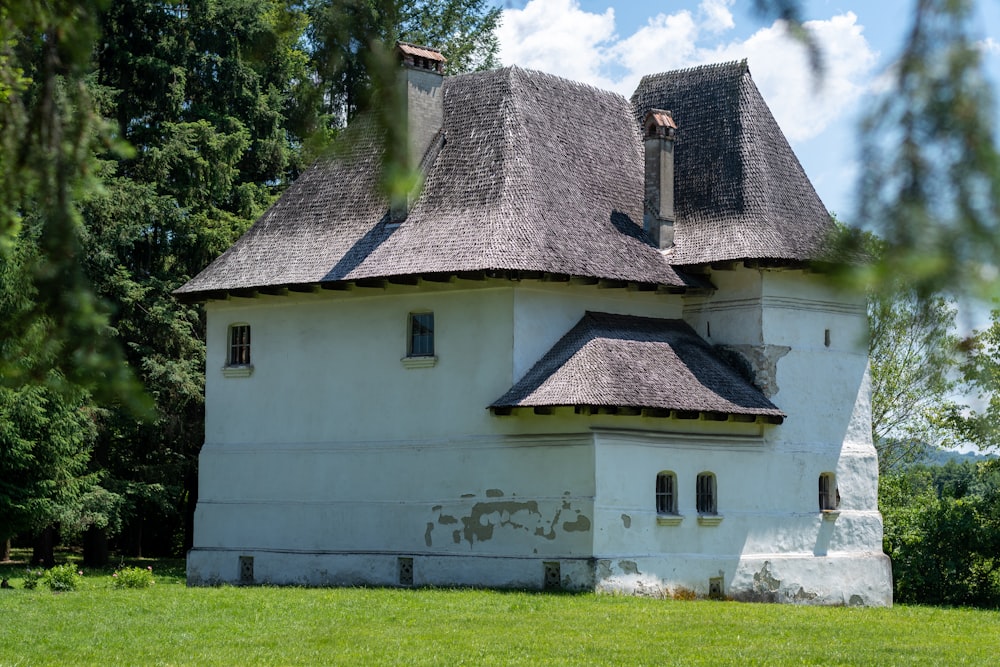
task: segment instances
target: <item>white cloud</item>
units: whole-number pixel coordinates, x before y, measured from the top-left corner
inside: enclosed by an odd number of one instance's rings
[[[993,55],[996,54],[1000,54],[1000,42],[998,42],[991,37],[988,37],[976,43],[976,46],[985,54]]]
[[[614,10],[609,8],[601,14],[583,11],[577,0],[530,0],[522,10],[506,10],[499,34],[502,62],[541,70],[629,95],[643,75],[682,67],[748,58],[753,78],[789,139],[797,142],[816,136],[851,110],[863,94],[877,57],[865,38],[855,15],[849,12],[826,20],[807,23],[824,53],[826,69],[821,88],[817,90],[803,46],[788,36],[781,22],[759,30],[745,40],[720,44],[726,32],[735,28],[730,0],[702,0],[696,14],[686,10],[653,16],[637,32],[622,38],[615,31]]]
[[[708,31],[715,33],[723,32],[734,28],[735,24],[732,14],[729,9],[733,4],[735,0],[703,0],[699,8],[699,12],[702,16],[701,26]]]
[[[784,24],[779,22],[758,31],[746,40],[702,52],[706,61],[722,61],[747,58],[753,78],[787,137],[792,141],[806,140],[819,134],[855,106],[865,91],[878,55],[869,46],[853,13],[849,12],[827,20],[806,22],[806,27],[811,31],[821,50],[825,68],[822,79],[816,79],[811,69],[805,48],[787,34]]]
[[[523,9],[506,9],[498,32],[501,62],[539,70],[610,89],[615,83],[601,74],[609,43],[616,39],[614,9],[608,8],[602,15],[581,10],[578,0],[530,0]]]

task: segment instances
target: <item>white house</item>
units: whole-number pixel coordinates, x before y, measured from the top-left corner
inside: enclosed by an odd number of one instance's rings
[[[751,79],[745,61],[646,76],[630,101],[614,93],[517,67],[444,78],[439,52],[402,43],[410,144],[426,177],[420,195],[391,203],[377,192],[381,140],[373,128],[349,152],[310,168],[236,244],[177,292],[180,298],[205,302],[208,323],[206,423],[193,547],[188,556],[188,583],[265,582],[277,584],[524,587],[714,596],[826,604],[891,605],[891,578],[877,505],[877,463],[871,437],[864,300],[837,290],[815,265],[832,223]]]

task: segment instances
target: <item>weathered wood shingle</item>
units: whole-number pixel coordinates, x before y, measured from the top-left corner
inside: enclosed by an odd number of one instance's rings
[[[735,260],[764,260],[782,262],[804,262],[820,258],[833,222],[752,80],[746,61],[669,72],[643,77],[632,98],[639,122],[650,108],[670,109],[678,128],[675,141],[676,201],[675,245],[670,261],[675,265],[701,264]]]
[[[190,297],[221,290],[469,271],[530,271],[681,287],[700,284],[674,270],[642,232],[642,156],[632,107],[622,96],[549,75],[513,67],[444,79],[444,143],[427,175],[423,190],[405,221],[396,229],[387,225],[388,202],[376,189],[381,152],[374,132],[352,147],[352,155],[324,161],[309,169],[231,249],[177,292]]]
[[[763,416],[780,420],[784,415],[762,392],[727,364],[684,321],[589,312],[506,393],[489,407],[495,408],[583,406],[667,410],[689,412]]]

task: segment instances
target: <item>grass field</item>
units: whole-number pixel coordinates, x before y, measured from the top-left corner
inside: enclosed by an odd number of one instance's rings
[[[0,565],[0,576],[10,577],[15,589],[0,591],[0,665],[372,665],[777,665],[796,664],[851,665],[925,665],[1000,664],[1000,612],[898,606],[892,609],[820,608],[707,601],[668,601],[617,596],[459,590],[325,589],[250,587],[186,588],[181,561],[129,561],[154,568],[155,586],[139,590],[111,589],[110,570],[85,572],[76,591],[23,590],[23,565]]]

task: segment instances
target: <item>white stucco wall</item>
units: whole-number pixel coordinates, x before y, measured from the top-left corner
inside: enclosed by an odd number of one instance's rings
[[[726,593],[806,602],[886,604],[892,598],[875,497],[877,478],[866,394],[863,310],[802,273],[743,271],[713,273],[718,293],[697,299],[572,284],[468,282],[210,302],[208,309],[207,440],[200,459],[200,494],[188,574],[192,583],[238,579],[240,555],[255,558],[255,582],[399,584],[398,558],[413,558],[413,584],[542,587],[544,563],[559,563],[566,588],[642,591],[686,587],[705,595],[710,577],[722,577]],[[688,320],[711,343],[762,350],[772,356],[773,401],[789,415],[782,426],[577,414],[494,416],[487,409],[589,310]],[[437,364],[430,368],[404,368],[408,312],[434,311]],[[252,376],[224,377],[227,326],[241,322],[252,325]],[[657,523],[653,482],[659,469],[678,473],[681,524],[674,526]],[[694,476],[705,469],[717,474],[720,523],[702,526],[694,510]],[[843,502],[839,516],[827,521],[818,510],[818,474],[835,471]]]

